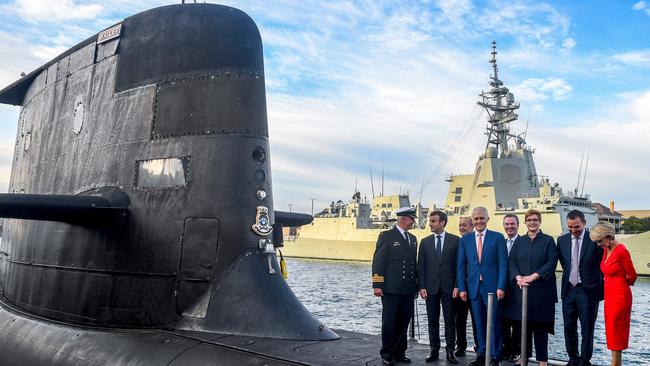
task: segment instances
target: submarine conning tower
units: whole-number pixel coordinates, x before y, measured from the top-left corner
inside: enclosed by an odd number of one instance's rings
[[[261,36],[252,19],[238,9],[212,4],[187,4],[160,7],[134,15],[88,39],[0,91],[0,102],[21,106],[9,192],[0,196],[0,216],[6,217],[0,252],[2,302],[18,311],[69,324],[114,328],[164,328],[290,339],[315,340],[335,339],[339,336],[315,319],[293,294],[280,273],[274,248],[280,239],[274,239],[272,224],[297,217],[274,212]]]

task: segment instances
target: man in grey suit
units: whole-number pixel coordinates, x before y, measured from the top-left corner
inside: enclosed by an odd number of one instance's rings
[[[458,297],[458,289],[456,283],[456,266],[459,237],[444,231],[448,217],[443,211],[432,211],[429,216],[429,226],[433,234],[423,239],[420,245],[418,256],[418,280],[420,296],[426,300],[426,305],[428,321],[428,327],[431,351],[425,362],[432,362],[439,359],[440,341],[439,326],[440,310],[442,306],[445,327],[446,357],[447,361],[454,364],[459,363],[454,355],[455,341],[455,309],[452,299]]]

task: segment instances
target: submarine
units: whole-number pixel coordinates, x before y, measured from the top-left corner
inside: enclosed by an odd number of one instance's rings
[[[129,17],[83,41],[0,91],[0,103],[21,106],[8,193],[0,194],[0,217],[5,219],[0,251],[0,365],[369,365],[380,363],[378,337],[327,328],[300,303],[285,281],[275,252],[282,246],[282,227],[311,223],[311,215],[274,210],[262,46],[260,32],[250,16],[235,8],[212,4],[178,4],[154,8]]]

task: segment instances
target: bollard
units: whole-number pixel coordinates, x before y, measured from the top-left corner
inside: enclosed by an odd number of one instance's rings
[[[490,365],[491,359],[491,348],[493,340],[493,328],[494,324],[493,313],[494,301],[495,293],[488,293],[487,319],[486,336],[486,346],[485,361],[485,365]]]
[[[526,286],[522,288],[522,304],[521,327],[521,365],[526,366],[527,364],[529,355],[527,355],[527,329],[528,307],[528,287]]]

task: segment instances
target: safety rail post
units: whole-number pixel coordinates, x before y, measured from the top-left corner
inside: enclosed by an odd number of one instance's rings
[[[494,301],[495,293],[488,293],[487,320],[486,337],[486,341],[485,364],[490,366],[491,358],[491,348],[493,340],[493,332],[494,322],[493,313]]]
[[[521,327],[521,365],[526,366],[527,364],[529,355],[527,355],[527,330],[528,308],[528,287],[524,286],[522,289],[522,304]]]

